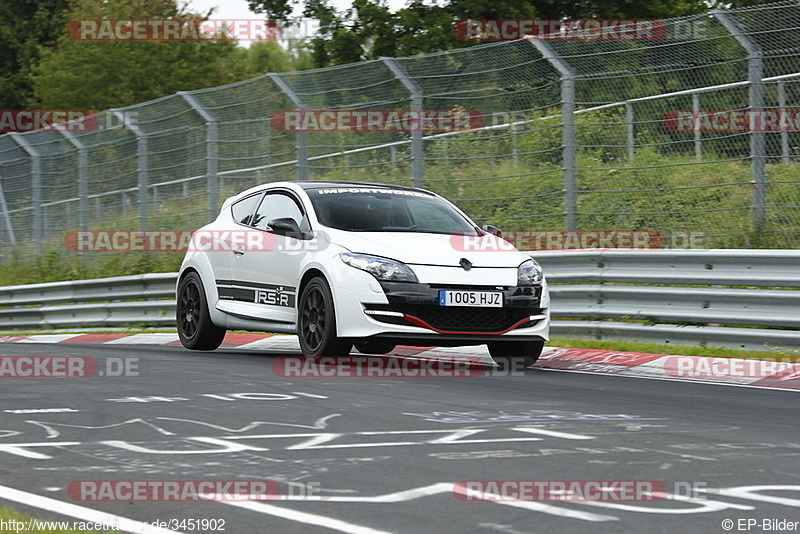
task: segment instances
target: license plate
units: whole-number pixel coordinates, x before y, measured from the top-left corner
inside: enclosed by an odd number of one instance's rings
[[[475,291],[439,290],[439,306],[487,307],[503,307],[503,295],[499,292]]]

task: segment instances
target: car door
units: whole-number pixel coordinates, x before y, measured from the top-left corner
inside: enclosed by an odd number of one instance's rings
[[[214,303],[215,307],[223,311],[228,311],[232,302],[240,296],[233,289],[231,285],[231,269],[234,247],[243,234],[251,231],[250,227],[254,212],[259,205],[264,191],[253,194],[239,200],[230,207],[230,215],[233,223],[225,217],[221,217],[214,224],[195,233],[195,247],[204,252],[212,270],[219,298],[218,302]]]
[[[292,219],[299,228],[308,229],[307,219],[299,201],[288,191],[267,191],[250,221],[251,233],[244,241],[234,245],[230,269],[231,284],[237,295],[234,308],[237,314],[266,321],[295,324],[296,320],[297,287],[300,264],[304,250],[302,238],[277,234],[268,224],[277,219]]]

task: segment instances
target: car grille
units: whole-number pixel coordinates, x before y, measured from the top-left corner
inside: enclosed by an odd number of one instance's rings
[[[414,316],[424,321],[435,329],[450,332],[470,332],[493,333],[505,331],[524,318],[542,313],[540,308],[477,308],[412,305],[402,305],[384,308]],[[409,324],[404,319],[397,317],[373,316],[373,318],[384,322],[396,324]],[[537,321],[533,321],[520,326],[532,326]],[[374,309],[379,307],[369,306]]]

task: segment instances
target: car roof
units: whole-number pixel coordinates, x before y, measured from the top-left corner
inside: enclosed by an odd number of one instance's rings
[[[352,181],[296,181],[292,183],[306,190],[311,189],[344,187],[353,186],[374,188],[387,189],[397,189],[430,193],[429,191],[422,189],[413,187],[389,184]]]
[[[424,189],[398,185],[353,181],[280,181],[276,182],[269,182],[255,186],[240,192],[226,199],[220,209],[224,209],[237,201],[263,189],[269,187],[278,187],[295,186],[305,190],[313,190],[322,188],[363,187],[367,187],[375,189],[400,190],[414,191],[428,194],[432,196],[437,196],[432,192]]]

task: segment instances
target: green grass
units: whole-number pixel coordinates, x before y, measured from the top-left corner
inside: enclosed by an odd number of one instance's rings
[[[56,281],[75,280],[163,272],[174,272],[178,270],[183,257],[183,253],[173,252],[151,253],[122,253],[114,252],[101,256],[99,255],[82,260],[77,254],[64,250],[60,250],[54,247],[42,254],[33,256],[32,260],[25,261],[16,256],[0,264],[0,286],[52,282]]]
[[[31,526],[30,522],[32,518],[13,509],[8,507],[0,507],[0,534],[19,534],[24,533],[47,534],[77,534],[92,533],[97,531],[85,530],[35,528],[20,528],[20,525],[16,525],[16,528],[10,528],[9,521],[14,521],[26,523],[26,527]],[[66,523],[71,526],[80,522],[79,520],[71,519],[66,521],[58,520],[54,520],[54,522],[62,523]],[[119,531],[114,530],[101,530],[102,534],[112,534]],[[44,522],[50,520],[38,520]]]
[[[648,148],[638,150],[634,161],[588,149],[579,152],[577,176],[580,190],[578,197],[578,228],[582,230],[616,230],[655,231],[664,237],[663,247],[680,246],[681,235],[698,235],[698,248],[800,248],[800,196],[800,188],[796,182],[800,164],[769,164],[766,171],[769,180],[767,222],[756,232],[752,226],[750,167],[748,161],[724,161],[731,156],[706,154],[707,158],[718,162],[697,164],[690,155],[662,154]],[[508,154],[510,148],[501,146],[502,140],[478,140],[467,138],[451,143],[447,151],[451,160],[431,160],[425,167],[425,186],[455,202],[480,224],[492,224],[506,231],[561,231],[564,227],[562,172],[559,163],[550,162],[540,154],[522,154],[515,160],[508,156],[464,160],[475,155]],[[13,251],[6,247],[0,267],[0,286],[157,272],[176,271],[182,259],[182,252],[122,252],[86,253],[82,256],[64,246],[64,234],[78,228],[59,228],[59,232],[51,232],[40,252],[21,234]],[[193,230],[202,225],[206,215],[197,207],[206,202],[204,191],[188,197],[162,195],[150,211],[149,230]],[[374,161],[353,161],[361,166],[317,171],[309,178],[319,180],[352,180],[410,184],[410,168],[402,163],[394,167]],[[137,220],[110,210],[93,211],[90,230],[137,230]],[[519,135],[521,151],[542,149],[534,131]],[[225,184],[229,192],[254,185],[252,180]],[[429,157],[441,157],[442,149],[432,144]]]

